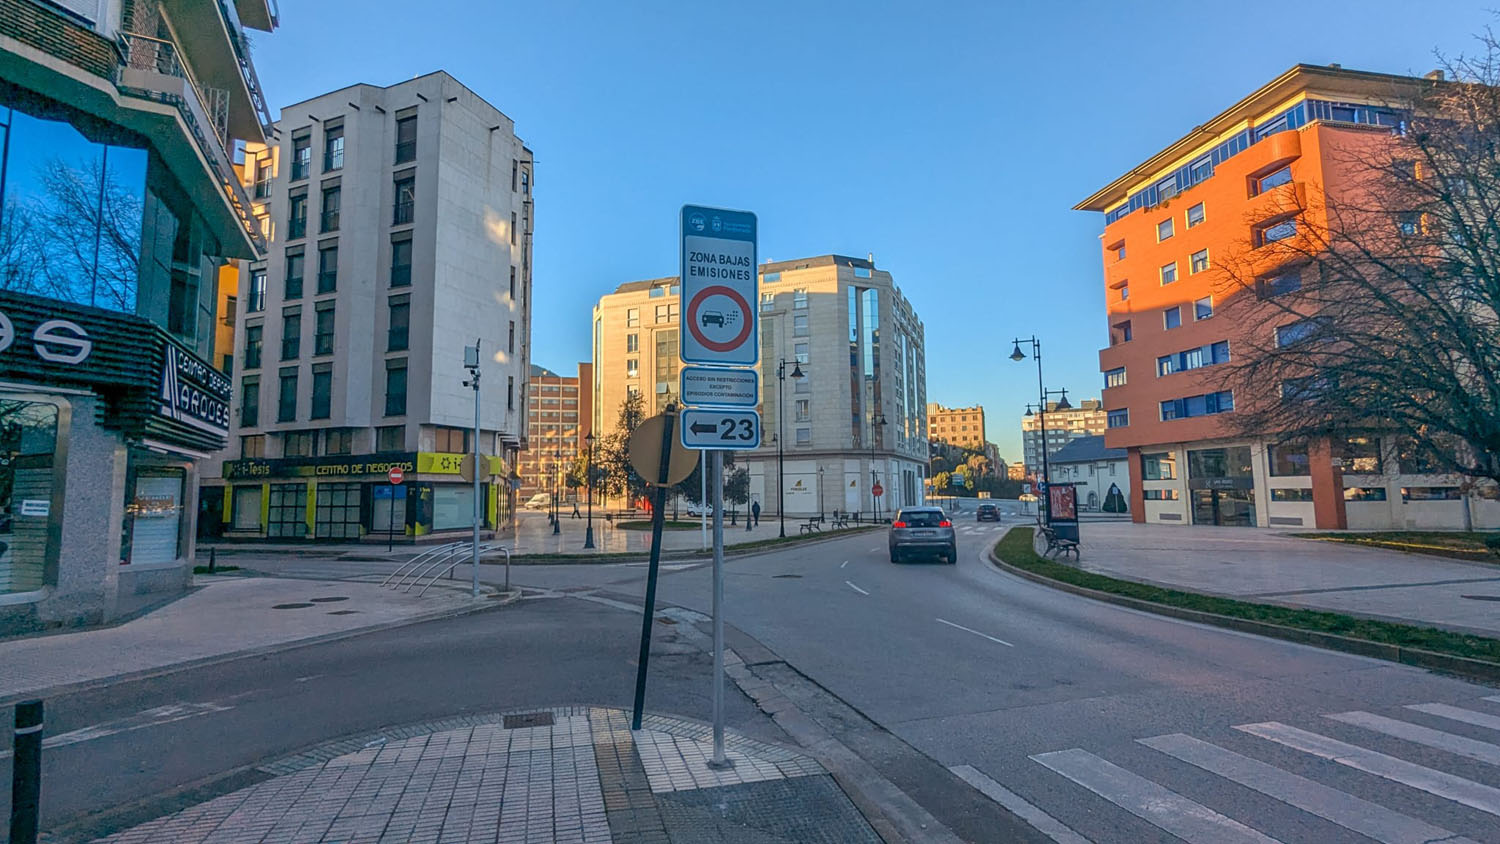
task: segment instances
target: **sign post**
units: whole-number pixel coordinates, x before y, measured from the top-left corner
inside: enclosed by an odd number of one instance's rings
[[[759,360],[758,312],[759,284],[757,251],[758,221],[753,213],[685,204],[680,213],[680,310],[683,328],[678,353],[685,366],[681,373],[682,408],[678,435],[683,446],[708,453],[705,483],[711,488],[713,529],[713,755],[708,766],[721,769],[731,765],[724,752],[724,690],[723,451],[754,449],[760,445],[759,376],[752,368]]]
[[[396,492],[397,488],[404,480],[404,471],[401,467],[397,466],[391,468],[388,472],[388,480],[390,484],[390,503],[388,511],[389,520],[388,529],[388,553],[392,550],[394,533]]]

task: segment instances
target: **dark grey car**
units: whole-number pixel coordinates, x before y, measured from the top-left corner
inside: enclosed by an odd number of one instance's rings
[[[945,558],[948,563],[956,563],[957,555],[955,530],[944,511],[936,507],[907,507],[899,511],[889,530],[889,542],[890,558],[893,563],[915,556],[933,556]]]

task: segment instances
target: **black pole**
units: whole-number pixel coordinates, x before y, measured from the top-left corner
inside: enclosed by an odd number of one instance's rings
[[[1040,399],[1039,410],[1039,422],[1043,471],[1043,476],[1042,480],[1045,485],[1039,506],[1045,508],[1046,516],[1044,523],[1050,525],[1050,507],[1048,503],[1050,499],[1050,469],[1048,451],[1048,443],[1046,437],[1045,417],[1047,397],[1043,379],[1040,345],[1039,341],[1033,336],[1032,341],[1034,358],[1037,364]]]
[[[784,367],[785,363],[783,359],[778,366],[778,401],[777,405],[778,425],[777,437],[778,453],[778,477],[780,538],[786,538],[785,523],[784,449],[783,405],[784,401]]]
[[[652,517],[652,541],[643,614],[634,699],[632,730],[640,730],[644,703],[653,617],[662,539],[666,490],[669,481],[675,414],[672,405],[668,405],[664,420],[659,467]]]
[[[9,835],[11,844],[33,844],[37,841],[41,782],[41,753],[44,728],[42,700],[32,700],[15,705],[15,720],[11,811]]]
[[[554,477],[554,497],[553,505],[554,509],[553,530],[554,535],[560,534],[560,495],[563,494],[564,485],[560,483],[560,478]],[[558,475],[556,469],[561,468],[561,453],[559,449],[555,454],[554,466],[555,464],[554,475]]]
[[[594,452],[594,447],[591,433],[588,443],[587,474],[587,489],[588,505],[587,510],[588,514],[584,549],[591,549],[595,548],[592,520],[592,496],[593,480],[592,463]]]
[[[392,482],[390,485],[390,497],[388,515],[388,553],[392,550],[393,546],[394,528],[395,521],[394,516],[394,512],[396,485]]]

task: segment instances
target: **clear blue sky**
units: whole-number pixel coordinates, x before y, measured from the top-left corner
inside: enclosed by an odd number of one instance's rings
[[[832,252],[874,258],[893,275],[926,323],[928,399],[950,405],[984,404],[989,434],[1007,461],[1019,460],[1019,416],[1035,392],[1034,368],[1006,360],[1011,336],[1037,334],[1045,344],[1048,385],[1084,399],[1101,391],[1096,351],[1107,342],[1097,236],[1103,217],[1070,210],[1074,203],[1297,62],[1338,63],[1353,69],[1422,73],[1434,66],[1433,50],[1468,50],[1472,34],[1496,19],[1479,2],[1358,0],[1253,6],[1194,2],[808,2],[603,2],[464,0],[281,0],[282,28],[254,40],[258,71],[273,109],[354,83],[391,84],[424,72],[445,69],[510,116],[537,158],[533,359],[564,373],[589,356],[589,304],[621,282],[677,273],[676,213],[685,201],[753,210],[761,222],[761,257],[780,260]]]

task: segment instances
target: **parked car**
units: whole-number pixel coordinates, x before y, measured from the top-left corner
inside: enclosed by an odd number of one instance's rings
[[[712,516],[713,512],[713,505],[688,503],[686,507],[686,514],[692,517],[696,517],[705,515]]]
[[[952,565],[957,561],[956,536],[952,523],[942,509],[934,507],[908,507],[900,510],[889,528],[888,541],[891,562],[896,563],[913,556],[939,556]]]
[[[523,504],[524,509],[533,510],[541,510],[546,509],[552,505],[552,495],[544,492],[535,494]]]
[[[976,521],[1000,521],[1000,511],[996,504],[992,503],[980,503],[976,509]]]

